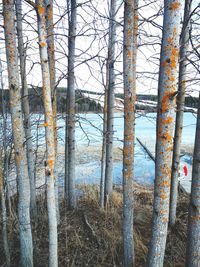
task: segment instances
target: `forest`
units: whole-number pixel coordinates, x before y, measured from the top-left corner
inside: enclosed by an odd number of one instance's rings
[[[0,5],[0,267],[88,266],[159,267],[200,267],[200,44],[200,5],[198,0],[46,0],[1,0]]]

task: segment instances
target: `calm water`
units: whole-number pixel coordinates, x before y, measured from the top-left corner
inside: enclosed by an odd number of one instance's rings
[[[88,146],[100,148],[102,140],[102,114],[77,114],[76,133],[76,146],[79,147]],[[152,184],[154,179],[154,163],[146,154],[138,143],[136,141],[135,152],[135,165],[134,163],[135,180],[143,184]],[[150,113],[145,116],[137,116],[136,123],[136,136],[140,138],[152,152],[155,145],[156,113]],[[90,155],[87,163],[81,164],[76,168],[76,183],[99,183],[100,177],[100,162],[96,160],[92,160]],[[193,145],[195,136],[196,118],[192,113],[185,113],[184,116],[183,139],[183,144],[189,146]],[[44,146],[45,142],[44,137],[44,127],[36,127],[42,125],[44,119],[43,115],[32,115],[34,143],[36,144],[36,135],[39,139],[38,145]],[[123,142],[122,143],[123,135],[123,118],[122,113],[115,113],[114,126],[114,145],[122,148]],[[61,117],[58,121],[58,127],[59,145],[64,146],[65,134],[65,121]],[[114,183],[120,184],[122,180],[122,163],[118,161],[114,163]],[[189,164],[190,164],[191,160],[187,155],[181,159]],[[63,183],[63,174],[60,172],[60,182]],[[9,128],[7,132],[12,132]],[[38,122],[38,117],[41,120]],[[86,159],[87,155],[85,155]]]
[[[100,114],[80,114],[77,119],[76,140],[77,147],[90,145],[91,146],[100,146],[102,141],[102,135],[101,131],[102,127],[102,119]],[[146,154],[139,144],[136,141],[135,154],[135,165],[134,163],[135,180],[142,184],[152,184],[154,180],[154,163]],[[156,137],[155,133],[156,129],[156,113],[151,113],[146,116],[138,116],[136,120],[136,136],[140,138],[145,143],[147,147],[151,148],[155,146],[155,141]],[[99,183],[100,179],[100,162],[95,161],[91,161],[76,169],[76,183]],[[184,145],[192,146],[195,138],[196,117],[190,113],[184,113],[183,142]],[[114,121],[114,145],[122,148],[123,130],[123,118],[122,113],[116,113]],[[122,163],[119,161],[114,163],[114,183],[119,184],[122,182]],[[64,121],[60,120],[59,125],[60,129],[59,133],[60,139],[60,143],[63,143],[64,137]],[[190,157],[186,156],[181,159],[182,161],[187,163],[191,161]],[[85,169],[87,169],[87,176],[85,173]],[[61,182],[62,180],[62,174],[61,176]]]

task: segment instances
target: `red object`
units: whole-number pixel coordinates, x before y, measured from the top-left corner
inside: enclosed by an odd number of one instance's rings
[[[188,169],[186,165],[184,165],[183,169],[185,177],[186,176],[188,175]]]

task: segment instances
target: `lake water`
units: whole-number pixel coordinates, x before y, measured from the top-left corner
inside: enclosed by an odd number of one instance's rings
[[[88,146],[97,148],[100,152],[102,139],[102,114],[77,114],[76,133],[76,145],[78,152],[80,147]],[[147,155],[141,147],[138,142],[136,142],[135,151],[135,158],[134,169],[135,175],[134,179],[141,184],[152,184],[154,179],[154,163]],[[152,152],[154,152],[156,133],[156,113],[150,113],[146,115],[137,115],[136,122],[136,137],[139,137]],[[100,161],[85,153],[86,160],[84,164],[79,164],[76,168],[76,183],[82,183],[99,184],[100,178]],[[196,116],[191,113],[184,113],[183,139],[182,143],[187,146],[193,146],[194,142],[196,125]],[[31,118],[33,125],[33,140],[36,145],[36,136],[39,136],[39,145],[43,147],[45,143],[44,136],[45,131],[42,125],[44,119],[43,115],[37,115],[33,114]],[[114,124],[114,146],[122,148],[123,144],[123,113],[115,113]],[[113,179],[115,184],[121,184],[122,180],[122,162],[117,160],[114,164],[114,175]],[[65,133],[65,120],[59,117],[58,124],[58,129],[59,145],[64,147]],[[191,158],[185,155],[182,159],[183,162],[191,163]],[[62,171],[59,175],[60,184],[63,184],[63,179],[64,175]],[[83,149],[79,151],[84,151]]]
[[[102,114],[81,114],[77,117],[76,140],[76,147],[89,146],[100,147],[102,140]],[[136,181],[142,184],[147,184],[149,185],[153,184],[155,174],[154,170],[155,168],[154,163],[147,155],[141,147],[138,142],[136,142],[135,151],[134,176]],[[156,113],[150,113],[142,116],[137,115],[136,122],[136,137],[139,137],[146,146],[149,147],[151,151],[154,151],[156,136]],[[99,184],[100,178],[100,161],[92,161],[90,157],[90,162],[83,164],[83,166],[79,166],[76,171],[76,183],[82,183]],[[189,146],[193,146],[195,136],[196,122],[196,116],[190,113],[184,113],[183,144]],[[114,124],[114,145],[122,148],[123,144],[123,117],[122,113],[115,113]],[[114,175],[113,180],[115,184],[122,184],[122,161],[118,161],[114,163]],[[59,120],[58,126],[60,130],[59,129],[60,144],[63,144],[64,136],[64,120]],[[191,159],[188,155],[181,158],[183,162],[191,163]],[[63,177],[61,174],[61,183]],[[88,172],[85,172],[86,168]]]

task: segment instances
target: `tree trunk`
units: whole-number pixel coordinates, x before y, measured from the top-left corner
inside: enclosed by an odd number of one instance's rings
[[[55,180],[54,173],[55,160],[54,127],[54,119],[52,105],[51,96],[51,92],[50,75],[48,58],[46,34],[45,4],[45,0],[36,0],[36,6],[38,22],[39,47],[40,51],[41,66],[42,70],[43,92],[43,97],[45,113],[45,121],[44,125],[45,127],[46,145],[47,149],[46,162],[46,171],[45,169],[47,184],[47,204],[48,212],[49,234],[49,266],[52,267],[58,266],[57,235],[57,221],[56,214],[55,193],[55,189],[54,184]]]
[[[101,170],[100,189],[100,206],[103,210],[105,204],[104,202],[105,194],[104,189],[105,191],[105,175],[106,157],[106,143],[107,125],[107,107],[108,89],[109,74],[108,69],[108,60],[107,58],[106,67],[106,80],[104,96],[104,100],[103,117],[103,138],[102,147],[101,166]]]
[[[192,267],[196,267],[200,266],[200,197],[199,199],[200,193],[200,139],[200,93],[199,96],[199,100],[198,109],[197,122],[196,131],[195,144],[193,158],[192,181],[192,185],[190,203],[189,209],[188,228],[187,247],[187,251],[186,266]]]
[[[75,123],[76,119],[75,114],[75,79],[74,74],[75,52],[75,48],[76,26],[76,0],[70,0],[69,23],[69,27],[68,50],[68,75],[67,94],[68,100],[67,98],[68,107],[66,124],[67,122],[67,133],[69,133],[65,135],[69,138],[66,141],[66,146],[68,146],[67,151],[68,149],[68,156],[65,161],[68,161],[68,178],[67,176],[68,182],[68,207],[71,209],[76,208],[75,182]]]
[[[186,80],[186,75],[187,75],[186,71],[187,61],[186,57],[189,44],[189,34],[190,24],[189,24],[191,4],[191,0],[186,0],[185,2],[184,17],[183,26],[180,41],[180,52],[179,75],[179,80],[177,100],[177,104],[176,123],[174,139],[173,157],[172,164],[172,179],[171,183],[170,204],[170,209],[169,222],[172,227],[175,224],[176,216],[177,199],[178,191],[178,180],[180,164],[180,154],[182,134],[183,123],[184,107],[185,100]]]
[[[115,76],[114,69],[115,53],[116,31],[116,24],[115,20],[116,14],[116,0],[111,0],[109,16],[109,29],[108,52],[108,67],[109,75],[108,73],[109,79],[108,86],[107,109],[107,127],[106,140],[106,156],[105,179],[105,204],[107,203],[112,192],[113,180],[113,142],[114,120],[114,94]]]
[[[134,251],[133,228],[133,206],[134,202],[133,193],[134,161],[134,151],[135,129],[135,111],[136,89],[136,66],[137,44],[138,13],[138,1],[132,1],[129,0],[125,1],[124,14],[124,36],[123,61],[124,83],[124,137],[123,160],[123,236],[124,258],[124,267],[130,267],[134,266],[135,258]]]
[[[153,219],[151,236],[148,257],[148,267],[157,266],[163,266],[166,242],[168,224],[169,210],[169,205],[171,172],[173,141],[175,96],[177,92],[176,84],[177,82],[177,62],[178,64],[180,17],[181,5],[178,1],[166,0],[164,3],[164,15],[163,34],[161,54],[159,80],[159,92],[157,121],[158,125],[157,130],[157,135],[155,175],[154,201],[153,208]]]
[[[3,154],[2,156],[3,149],[1,145],[0,150],[0,193],[1,203],[2,221],[2,233],[3,245],[6,261],[6,267],[10,267],[10,253],[8,241],[7,223],[7,212],[5,194],[5,188],[4,184],[5,184],[4,178],[3,167]]]
[[[53,11],[53,0],[45,0],[46,8],[46,18],[47,38],[47,46],[48,56],[50,75],[51,94],[52,100],[53,119],[54,133],[55,154],[55,166],[54,170],[55,182],[55,190],[56,204],[57,218],[58,224],[60,220],[59,203],[58,180],[57,173],[56,174],[57,156],[57,105],[56,86],[56,82],[55,61],[55,53],[54,36],[54,32]]]
[[[29,103],[28,94],[29,96],[26,74],[25,59],[26,61],[25,54],[25,50],[23,38],[22,19],[22,4],[21,0],[16,0],[15,3],[16,12],[17,20],[17,27],[18,47],[20,63],[21,84],[22,86],[22,101],[23,107],[24,121],[24,125],[26,141],[26,149],[28,165],[28,169],[30,184],[31,193],[30,197],[32,198],[30,200],[31,214],[34,218],[35,217],[37,213],[36,200],[36,187],[35,183],[34,166],[34,158],[32,140],[31,126],[30,115]]]
[[[17,48],[16,44],[15,23],[15,17],[14,4],[13,0],[4,0],[3,3],[4,27],[5,35],[6,50],[8,73],[9,84],[10,92],[10,108],[12,120],[12,127],[14,144],[15,154],[15,160],[18,184],[19,199],[18,206],[18,212],[20,235],[20,242],[21,264],[20,266],[25,267],[29,267],[33,266],[33,253],[32,238],[30,218],[30,186],[28,174],[27,162],[26,153],[24,145],[25,138],[22,115],[21,104],[21,92],[19,84],[18,61]]]

